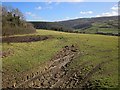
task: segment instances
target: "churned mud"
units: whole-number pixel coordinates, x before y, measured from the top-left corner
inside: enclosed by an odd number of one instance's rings
[[[21,74],[19,77],[21,78],[18,80],[15,78],[11,78],[4,80],[3,81],[3,87],[8,88],[6,87],[13,88],[84,88],[88,87],[89,89],[89,86],[86,86],[86,85],[93,74],[97,72],[103,64],[110,62],[108,61],[102,62],[95,66],[91,66],[93,67],[91,69],[87,71],[87,69],[85,72],[85,67],[92,62],[87,61],[78,66],[77,66],[72,69],[69,68],[69,67],[71,64],[76,58],[80,58],[81,54],[79,49],[74,45],[70,45],[72,46],[64,46],[64,48],[57,53],[52,59],[45,64],[45,67],[41,70],[42,69],[37,69],[37,70],[28,74]]]
[[[40,87],[42,88],[47,87],[53,87],[57,81],[58,82],[66,73],[65,67],[66,69],[67,67],[67,65],[73,60],[77,57],[78,57],[80,53],[78,49],[73,45],[69,46],[66,46],[55,55],[51,60],[46,63],[45,68],[42,69],[44,70],[39,70],[39,69],[34,72],[24,75],[24,74],[13,76],[15,77],[11,77],[7,78],[7,76],[5,77],[4,75],[3,80],[3,87],[7,88],[8,87],[20,88],[27,87],[35,87],[33,88]],[[16,80],[16,76],[20,77],[19,81],[17,78]]]

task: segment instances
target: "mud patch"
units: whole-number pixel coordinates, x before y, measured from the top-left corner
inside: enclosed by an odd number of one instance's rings
[[[52,38],[52,36],[45,36],[41,35],[43,36],[39,35],[36,35],[32,36],[21,36],[7,37],[3,37],[2,40],[3,43],[15,43],[22,42],[20,43],[25,42],[33,42],[45,40]]]
[[[72,60],[73,60],[78,56],[79,56],[80,53],[78,49],[73,45],[69,46],[66,46],[61,50],[49,61],[45,64],[45,68],[44,68],[41,70],[39,69],[34,72],[14,76],[14,78],[5,78],[5,75],[3,78],[3,87],[5,88],[9,87],[10,88],[30,88],[28,87],[35,88],[39,88],[37,87],[45,88],[50,87],[52,88],[56,82],[58,82],[64,75],[65,77],[66,72],[67,72],[66,68]],[[21,79],[16,79],[16,77],[18,77]]]
[[[73,45],[71,46],[65,46],[61,51],[56,54],[54,58],[52,58],[50,62],[49,61],[48,65],[41,74],[38,74],[22,83],[20,83],[14,87],[16,88],[20,87],[21,88],[29,88],[27,87],[36,88],[52,88],[56,82],[58,82],[60,79],[61,78],[65,75],[66,72],[65,69],[70,62],[79,55],[79,50]]]

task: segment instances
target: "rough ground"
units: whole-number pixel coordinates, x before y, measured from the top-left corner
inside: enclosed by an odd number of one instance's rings
[[[3,44],[5,42],[9,43],[22,42],[32,42],[39,41],[46,40],[52,37],[50,36],[46,36],[37,35],[33,36],[19,36],[7,37],[3,37],[2,40]]]
[[[15,87],[29,87],[38,88],[36,87],[43,88],[48,88],[56,86],[56,85],[60,80],[61,82],[61,78],[64,76],[65,76],[66,72],[65,68],[66,70],[67,66],[71,61],[72,60],[78,56],[79,52],[74,46],[74,45],[70,46],[66,46],[56,55],[57,56],[53,58],[49,64],[49,65],[46,69],[42,74],[31,78],[27,80],[27,81],[20,84]]]
[[[72,62],[74,62],[75,59],[79,57],[79,59],[81,54],[77,47],[73,45],[70,46],[66,46],[60,51],[49,61],[45,64],[45,68],[43,70],[39,70],[39,69],[35,72],[30,73],[26,75],[18,76],[22,79],[19,80],[10,78],[8,79],[4,79],[3,83],[3,87],[24,88],[84,88],[82,87],[86,88],[90,87],[89,80],[92,75],[99,70],[102,65],[109,62],[109,61],[102,62],[95,66],[91,66],[93,67],[89,70],[85,70],[85,66],[89,63],[91,62],[87,61],[82,64],[82,65],[74,67],[75,68],[70,69],[68,68]]]
[[[67,65],[73,60],[77,57],[80,55],[78,54],[80,54],[78,49],[73,45],[71,46],[66,46],[54,56],[51,60],[47,62],[44,69],[42,70],[37,70],[36,72],[30,73],[25,76],[24,77],[24,73],[22,76],[17,75],[22,79],[18,80],[15,77],[17,76],[14,76],[14,78],[10,77],[12,78],[8,78],[2,77],[4,78],[3,81],[3,87],[13,87],[17,88],[24,87],[42,87],[40,88],[49,87],[54,87],[55,84],[58,83],[59,80],[64,76],[65,76],[66,72]]]

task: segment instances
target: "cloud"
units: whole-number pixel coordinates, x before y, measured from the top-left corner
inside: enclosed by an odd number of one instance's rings
[[[36,14],[31,13],[33,12],[26,12],[25,14],[28,18],[28,15],[33,19],[37,20],[42,19],[41,17],[36,15]]]
[[[34,9],[40,10],[43,8],[40,6],[39,6]]]
[[[99,15],[96,15],[96,17],[109,16],[118,16],[118,8],[119,10],[118,5],[114,5],[111,9],[111,11],[109,12],[105,12]]]
[[[102,16],[113,16],[118,15],[118,12],[114,11],[110,12],[102,13]]]
[[[111,10],[115,10],[115,11],[119,9],[118,6],[119,5],[114,5],[111,9]]]
[[[52,9],[53,7],[52,6],[48,6],[44,7],[39,6],[34,8],[37,10],[48,9]]]
[[[65,17],[65,18],[54,20],[55,21],[63,21],[75,19],[82,18],[84,17]]]
[[[52,0],[45,0],[49,6],[49,4],[52,4]]]
[[[68,20],[73,19],[84,18],[82,17],[66,17],[62,20]]]
[[[87,11],[85,12],[81,11],[80,14],[92,14],[94,12],[90,11]]]
[[[114,11],[110,12],[103,13],[100,15],[96,15],[96,17],[109,16],[117,16],[118,14],[118,12]]]
[[[30,12],[26,12],[25,14],[33,17],[36,15]]]
[[[111,16],[117,16],[118,14],[118,12],[114,11],[109,12],[103,13],[99,15],[94,16],[96,17],[100,17]]]
[[[118,10],[118,7],[115,7],[115,6],[110,9],[114,10]]]

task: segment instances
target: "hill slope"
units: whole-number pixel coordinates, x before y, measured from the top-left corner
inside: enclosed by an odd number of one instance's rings
[[[35,27],[35,28],[40,29],[46,29],[50,30],[48,29],[59,31],[64,31],[73,32],[73,31],[84,33],[97,33],[101,32],[106,33],[118,33],[118,17],[116,16],[113,16],[109,17],[105,17],[89,18],[83,18],[79,19],[71,20],[56,22],[33,22],[31,21]]]
[[[15,87],[25,84],[21,87],[52,87],[58,87],[60,84],[63,88],[66,87],[72,88],[79,87],[83,87],[81,86],[96,88],[116,88],[118,85],[118,37],[114,36],[95,35],[93,34],[83,34],[67,33],[54,31],[44,30],[37,30],[37,34],[31,34],[30,36],[39,36],[43,35],[48,36],[50,35],[54,38],[47,39],[43,41],[29,42],[21,42],[23,43],[17,42],[13,42],[9,44],[5,43],[3,43],[3,52],[9,52],[7,56],[2,58],[3,64],[3,87],[12,87],[17,86]],[[43,72],[44,77],[38,77],[40,73],[45,71],[46,73],[46,70],[50,71],[47,67],[51,66],[55,72],[57,69],[53,66],[57,64],[60,68],[62,63],[63,66],[66,62],[69,62],[69,57],[68,59],[67,55],[78,55],[74,53],[78,52],[75,49],[74,51],[74,45],[80,53],[77,58],[71,57],[73,59],[69,64],[65,65],[66,66],[59,70],[58,69],[58,73],[60,72],[59,76],[54,76],[54,73],[50,72],[46,74],[44,73]],[[62,57],[61,62],[59,62],[59,57]],[[60,82],[55,80],[59,80],[64,82],[62,83],[58,83]],[[68,49],[71,45],[73,49]],[[49,78],[49,74],[52,74],[51,78]],[[30,35],[22,35],[21,37],[25,36],[29,36]],[[66,57],[64,58],[61,56],[65,55]],[[28,84],[24,83],[26,82],[31,82]],[[51,83],[49,83],[49,80],[51,80]],[[71,78],[66,78],[69,76]],[[68,51],[70,50],[70,54]],[[66,75],[64,75],[65,73],[66,71]],[[52,62],[54,61],[55,63]]]

